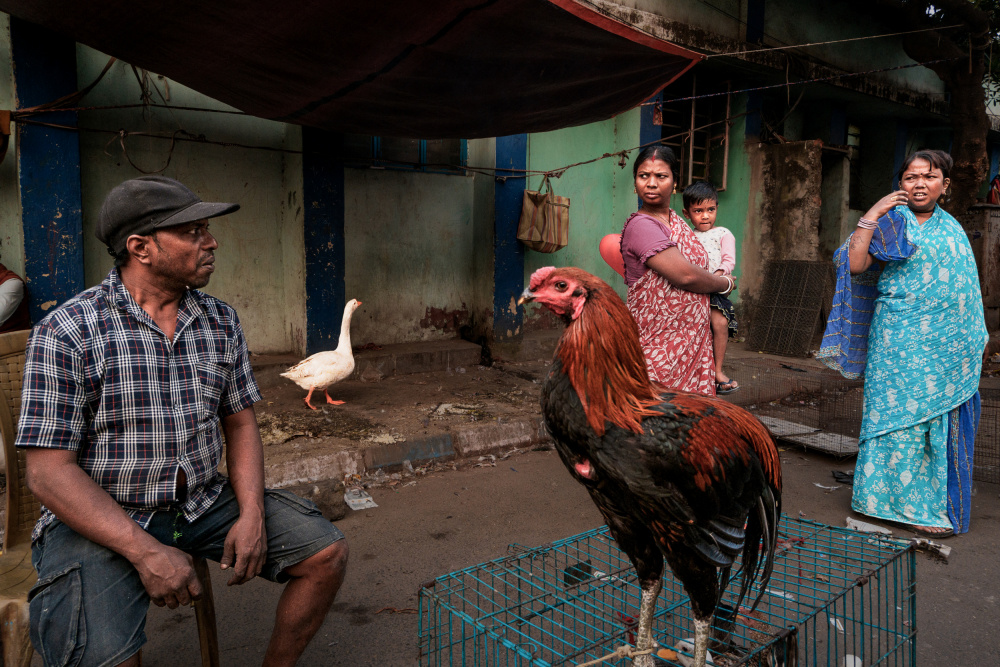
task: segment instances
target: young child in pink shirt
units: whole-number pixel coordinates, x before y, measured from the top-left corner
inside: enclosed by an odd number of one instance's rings
[[[719,275],[731,275],[735,267],[735,238],[729,230],[715,225],[718,207],[718,195],[716,189],[709,182],[699,181],[691,184],[683,192],[683,213],[692,223],[695,235],[709,254],[709,270]],[[739,388],[739,384],[723,372],[723,364],[728,338],[737,334],[737,323],[732,302],[725,296],[716,293],[710,295],[710,316],[715,364],[716,394],[730,394]]]

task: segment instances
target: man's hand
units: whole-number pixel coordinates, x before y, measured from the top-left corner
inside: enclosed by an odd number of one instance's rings
[[[181,550],[158,543],[158,546],[143,554],[139,559],[132,561],[148,594],[157,606],[174,609],[181,605],[188,605],[194,600],[200,599],[203,591],[202,586],[194,570],[192,557]]]
[[[259,574],[265,562],[267,553],[265,523],[262,515],[258,516],[241,512],[241,515],[226,536],[221,564],[223,570],[233,568],[233,574],[227,585],[237,585],[245,583]]]

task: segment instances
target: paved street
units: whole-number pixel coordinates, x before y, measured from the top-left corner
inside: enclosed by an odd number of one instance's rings
[[[488,468],[466,468],[432,475],[399,490],[373,489],[378,508],[353,513],[340,523],[351,544],[351,560],[347,580],[336,605],[300,664],[304,665],[413,665],[416,657],[417,614],[392,612],[416,608],[419,584],[442,574],[507,554],[507,544],[538,545],[601,525],[600,518],[581,487],[572,482],[554,451],[521,453]],[[1000,537],[1000,486],[979,483],[974,501],[972,533],[946,541],[955,550],[948,565],[917,554],[919,657],[920,665],[948,664],[954,667],[995,664],[996,617],[1000,609],[1000,586],[995,575]],[[223,666],[260,664],[280,587],[258,580],[240,588],[226,588],[220,572],[215,581]],[[839,463],[827,457],[790,450],[783,453],[785,485],[785,512],[840,526],[849,512],[849,487],[827,493],[813,484],[833,485],[831,469],[851,470],[852,463]],[[187,665],[199,662],[193,611],[151,609],[147,630],[150,640],[143,654],[144,667]]]

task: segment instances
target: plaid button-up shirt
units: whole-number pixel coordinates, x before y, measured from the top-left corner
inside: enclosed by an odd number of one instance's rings
[[[112,270],[102,284],[79,294],[45,317],[33,330],[27,348],[17,446],[54,448],[77,451],[77,463],[145,529],[156,510],[175,506],[191,521],[210,507],[222,489],[223,479],[217,470],[224,447],[220,418],[243,410],[261,399],[251,368],[245,339],[236,312],[223,302],[197,290],[189,290],[180,302],[175,334],[171,342],[122,285],[117,269]],[[31,537],[36,540],[55,516],[45,507]],[[178,499],[176,486],[179,468],[187,475],[187,493]]]

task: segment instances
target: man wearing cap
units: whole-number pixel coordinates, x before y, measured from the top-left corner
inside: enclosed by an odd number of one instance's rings
[[[50,313],[35,327],[28,345],[17,446],[26,450],[28,486],[44,507],[34,531],[32,556],[39,580],[30,593],[31,639],[47,665],[135,665],[145,640],[144,627],[148,602],[175,608],[199,597],[202,590],[192,566],[192,554],[215,560],[232,572],[229,584],[241,584],[258,575],[285,583],[264,665],[293,665],[322,623],[342,581],[348,552],[342,533],[309,502],[286,492],[263,489],[263,450],[252,404],[261,399],[250,367],[246,342],[235,310],[200,290],[212,277],[216,244],[207,220],[239,209],[237,204],[203,202],[183,184],[165,177],[149,176],[127,181],[111,190],[100,211],[96,234],[115,258],[115,266],[101,284],[83,292]],[[229,479],[218,475],[224,440]]]

